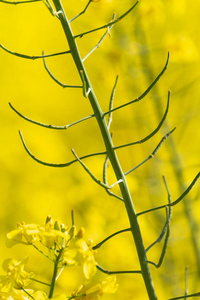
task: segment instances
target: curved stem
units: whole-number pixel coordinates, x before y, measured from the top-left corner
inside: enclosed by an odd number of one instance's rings
[[[104,243],[113,237],[119,234],[126,232],[131,231],[131,228],[127,228],[122,230],[121,230],[114,233],[110,235],[102,241],[96,245],[91,248],[94,250],[100,248]]]
[[[166,70],[168,66],[169,62],[170,53],[168,52],[167,60],[165,65],[161,72],[158,75],[155,79],[141,95],[137,98],[131,101],[117,107],[109,111],[104,113],[104,117],[107,113],[108,114],[112,111],[112,112],[122,108],[126,106],[139,101],[143,99],[150,91],[155,85],[164,73]]]
[[[137,213],[137,216],[157,210],[172,206],[176,205],[177,204],[182,200],[184,199],[184,197],[188,194],[195,184],[199,178],[200,176],[200,171],[195,177],[192,182],[188,187],[181,195],[178,199],[170,203],[163,205],[153,208],[149,209],[150,210],[143,211],[139,213]]]
[[[106,28],[110,27],[116,23],[120,21],[125,17],[135,8],[139,1],[137,1],[133,6],[122,15],[118,18],[108,23],[107,24],[97,28],[91,30],[77,35],[75,36],[72,37],[75,38],[81,37],[90,33]],[[53,1],[55,5],[55,2],[56,0]]]
[[[132,270],[128,271],[130,270],[122,271],[114,271],[106,270],[99,265],[97,264],[96,266],[99,271],[100,269],[100,271],[109,275],[114,274],[142,274],[142,271],[140,270]]]
[[[39,56],[31,56],[15,52],[8,49],[1,44],[0,43],[0,47],[5,51],[12,55],[20,57],[25,59],[29,59],[34,60],[43,58],[44,59],[46,57],[50,57],[66,54],[70,53],[70,51],[67,51],[51,54]],[[31,2],[39,1],[42,1],[40,0],[35,0],[33,1]],[[23,3],[27,3],[27,2],[23,2]],[[16,4],[14,3],[13,3],[11,4]],[[30,2],[32,1],[27,1]]]

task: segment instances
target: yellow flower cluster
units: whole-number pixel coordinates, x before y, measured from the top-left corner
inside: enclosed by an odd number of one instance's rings
[[[97,270],[96,263],[94,255],[94,251],[91,246],[91,242],[87,242],[84,238],[84,227],[77,231],[75,226],[67,227],[57,221],[53,222],[52,218],[48,216],[44,225],[27,224],[23,223],[18,224],[17,228],[6,235],[11,245],[18,243],[28,245],[32,245],[55,263],[58,269],[70,266],[80,265],[83,271],[84,279],[81,285],[73,291],[72,296],[67,298],[72,299],[77,298],[87,300],[94,300],[106,293],[113,293],[117,290],[116,277],[114,276],[110,276],[100,281],[97,281],[94,276]],[[4,268],[8,274],[4,276],[0,276],[0,299],[7,300],[47,300],[48,298],[46,294],[42,291],[34,291],[26,288],[33,278],[35,274],[24,271],[24,266],[27,262],[27,258],[21,261],[17,261],[13,259],[6,260],[4,263]],[[39,249],[40,243],[47,248],[49,254],[47,255]],[[66,299],[66,295],[60,295],[54,299],[61,300]]]
[[[7,238],[11,241],[11,245],[18,243],[22,243],[24,244],[31,245],[37,242],[38,241],[48,248],[52,248],[57,244],[61,244],[66,242],[66,240],[70,237],[69,233],[68,228],[65,228],[63,224],[59,226],[58,222],[53,223],[53,221],[50,216],[48,216],[44,225],[27,224],[27,225],[23,222],[18,224],[16,230],[14,230],[7,234]],[[63,248],[65,245],[63,244]]]
[[[18,224],[18,229],[14,230],[7,234],[7,238],[11,240],[11,244],[22,243],[28,245],[32,245],[38,242],[46,247],[53,252],[56,258],[58,250],[63,252],[60,258],[60,263],[61,267],[69,266],[82,265],[85,278],[89,279],[96,271],[96,264],[94,256],[94,251],[88,246],[87,242],[83,238],[84,230],[82,227],[77,233],[76,226],[67,227],[63,224],[59,224],[59,222],[53,222],[52,218],[49,215],[44,225],[39,225],[31,224],[27,225],[23,223]]]
[[[22,288],[26,287],[30,282],[30,279],[34,277],[34,276],[33,272],[29,273],[24,270],[24,266],[27,262],[27,257],[25,260],[19,261],[13,259],[9,259],[5,260],[3,265],[5,270],[7,274],[3,276],[0,276],[0,299],[10,300],[15,299],[19,300],[24,299],[28,299],[26,294]]]
[[[93,281],[95,280],[86,281],[77,288],[72,294],[74,297],[74,298],[78,297],[79,300],[98,300],[99,296],[102,296],[103,294],[110,293],[115,293],[118,287],[118,286],[116,283],[116,276],[112,275],[113,276],[106,277],[106,279],[102,281]]]

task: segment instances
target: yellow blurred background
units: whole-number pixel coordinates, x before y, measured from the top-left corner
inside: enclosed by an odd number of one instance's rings
[[[142,0],[130,15],[116,25],[100,47],[84,62],[103,111],[108,111],[110,94],[118,73],[119,77],[114,103],[115,107],[131,100],[141,95],[163,68],[167,58],[167,52],[170,51],[170,63],[167,71],[146,98],[140,102],[114,112],[111,128],[115,145],[125,144],[142,138],[154,130],[164,114],[168,90],[171,90],[170,110],[164,125],[158,134],[144,144],[121,149],[117,151],[123,170],[127,171],[146,158],[154,149],[164,134],[176,126],[176,130],[157,153],[156,157],[126,177],[127,178],[135,207],[137,212],[167,203],[167,195],[161,175],[165,175],[173,200],[177,199],[199,171],[200,167],[200,135],[199,131],[200,105],[200,61],[199,20],[200,10],[199,1],[179,0]],[[29,267],[40,274],[38,278],[49,277],[52,271],[52,266],[34,250],[21,246],[7,249],[5,242],[6,233],[15,228],[18,221],[41,224],[49,214],[67,224],[71,224],[71,210],[74,210],[76,225],[86,227],[86,237],[94,239],[94,244],[99,242],[108,235],[118,230],[129,227],[127,216],[122,202],[107,195],[105,191],[94,183],[78,163],[66,168],[52,168],[38,164],[29,157],[23,148],[18,132],[20,129],[29,148],[34,155],[44,161],[55,163],[64,163],[73,159],[71,148],[80,156],[94,152],[105,151],[98,127],[94,119],[83,122],[65,131],[49,130],[27,122],[19,117],[9,108],[8,101],[23,114],[32,119],[48,124],[66,125],[93,113],[88,101],[83,97],[80,89],[65,89],[57,85],[48,75],[41,60],[27,60],[13,56],[0,49],[0,85],[1,107],[0,114],[1,142],[0,161],[1,167],[0,180],[1,202],[0,219],[1,261],[8,257],[21,258],[30,254]],[[174,207],[171,225],[171,234],[165,260],[160,269],[151,266],[155,287],[160,300],[185,294],[185,268],[189,266],[189,292],[198,292],[200,279],[200,245],[199,220],[200,216],[199,181],[189,195],[178,206]],[[68,50],[64,34],[57,18],[53,17],[42,2],[20,5],[8,5],[0,2],[0,43],[12,51],[30,55],[41,55],[43,49],[46,54]],[[105,244],[98,252],[97,257],[99,263],[105,268],[112,270],[127,270],[138,269],[138,262],[132,238],[129,233],[124,233]],[[119,16],[135,3],[130,0],[103,0],[91,4],[86,13],[72,23],[74,35],[102,25],[111,20],[114,12]],[[107,295],[104,299],[148,299],[140,275],[118,275],[119,291],[114,295]],[[47,64],[52,73],[64,84],[81,84],[74,65],[69,54],[46,59]],[[141,216],[139,220],[146,248],[158,237],[165,222],[165,210]],[[78,39],[81,56],[84,57],[98,42],[105,30],[103,30]],[[69,296],[79,276],[77,270],[66,270],[65,276],[61,276],[58,291],[66,290]],[[63,3],[69,20],[83,10],[87,2],[79,0],[65,0]],[[102,178],[104,156],[97,156],[84,161],[97,177]],[[157,262],[162,248],[161,242],[148,252],[148,259]],[[109,169],[110,185],[115,179]]]

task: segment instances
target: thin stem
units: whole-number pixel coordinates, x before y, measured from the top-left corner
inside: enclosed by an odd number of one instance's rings
[[[94,250],[99,248],[106,242],[113,237],[119,234],[126,232],[131,231],[131,228],[127,228],[122,230],[121,230],[114,233],[110,235],[99,243],[93,247],[91,248]]]
[[[55,164],[46,162],[39,159],[32,154],[26,145],[22,135],[21,131],[19,131],[20,137],[24,147],[26,151],[29,155],[30,157],[31,155],[31,158],[37,162],[46,166],[55,167],[65,167],[69,166],[69,163],[59,164]]]
[[[68,85],[64,84],[57,79],[51,72],[47,66],[46,62],[44,57],[46,56],[43,56],[43,60],[44,66],[46,70],[49,75],[56,83],[64,88],[82,88],[82,86],[74,85]],[[44,55],[44,52],[43,53]]]
[[[31,245],[39,252],[47,258],[53,262],[54,262],[54,259],[53,259],[46,254],[41,250],[34,244],[32,243]]]
[[[51,285],[48,283],[46,283],[42,281],[38,280],[34,278],[28,278],[31,280],[44,285],[49,286]]]
[[[85,170],[96,183],[101,186],[105,188],[106,189],[110,189],[111,187],[104,183],[99,180],[88,168],[81,160],[77,155],[73,149],[72,148],[72,152],[78,161],[82,166]]]
[[[21,1],[12,1],[4,0],[0,0],[0,2],[7,4],[15,5],[19,4],[23,4],[35,2],[39,2],[43,0],[35,0]]]
[[[119,106],[115,108],[114,108],[111,110],[112,112],[127,106],[131,104],[139,101],[143,99],[150,91],[155,85],[161,77],[165,72],[168,66],[169,62],[170,53],[168,52],[167,60],[165,65],[161,72],[159,74],[146,90],[144,91],[142,95],[141,95],[137,98],[131,101]],[[104,116],[110,113],[110,111],[104,113]]]
[[[72,209],[71,213],[72,225],[73,227],[75,224],[74,215],[74,211]]]
[[[169,90],[168,95],[167,104],[165,112],[162,119],[159,124],[154,131],[153,131],[148,135],[144,138],[138,141],[133,142],[126,144],[118,146],[115,146],[114,148],[115,150],[130,146],[138,144],[141,144],[145,142],[151,138],[159,131],[163,124],[167,116],[169,108],[170,95],[170,91]],[[111,110],[112,112],[112,109]]]
[[[82,89],[83,87],[83,95],[86,99],[87,98],[91,89],[91,87],[90,89],[87,85],[83,71],[84,70],[80,70],[80,76],[83,84]]]
[[[53,296],[54,291],[55,287],[56,280],[57,276],[58,269],[58,265],[60,261],[61,256],[63,251],[63,249],[61,249],[57,257],[55,262],[54,263],[54,269],[52,278],[50,290],[49,294],[49,298],[52,298]]]
[[[85,13],[90,4],[91,4],[92,0],[89,0],[83,11],[81,12],[70,20],[69,21],[70,23],[80,16]]]
[[[83,118],[72,123],[67,125],[62,125],[58,126],[58,125],[45,124],[34,120],[29,118],[22,114],[14,108],[12,104],[10,103],[8,103],[12,110],[19,115],[19,116],[27,121],[37,125],[43,127],[50,129],[61,130],[65,130],[79,123],[92,118],[96,116],[94,114]]]
[[[100,269],[100,271],[109,275],[114,274],[142,274],[142,271],[140,270],[120,271],[114,271],[106,270],[99,265],[97,264],[96,266],[99,271]]]
[[[174,128],[174,129],[165,135],[161,140],[154,150],[146,159],[130,170],[125,173],[124,172],[125,176],[132,172],[145,163],[149,160],[153,158],[159,149],[161,147],[163,143],[167,138],[176,128]]]
[[[171,220],[172,216],[172,208],[170,205],[168,209],[166,206],[166,213],[167,219],[164,226],[162,231],[160,235],[156,241],[149,246],[146,250],[146,252],[153,246],[157,243],[160,242],[164,235],[167,230],[167,232],[166,236],[170,237],[169,236],[169,224]],[[166,179],[163,175],[163,179],[168,195],[168,202],[169,204],[173,201],[171,201],[171,196],[166,180]],[[167,241],[165,241],[164,244],[164,246],[167,246]],[[161,252],[165,252],[163,247],[163,251]],[[158,264],[160,266],[159,262],[157,265],[158,268]],[[161,256],[162,258],[162,253]],[[169,209],[169,213],[168,211]]]
[[[94,48],[82,59],[82,62],[84,62],[96,49],[100,47],[100,46],[103,42],[106,37],[110,32],[111,28],[112,30],[113,25],[111,25],[104,34]],[[114,20],[115,18],[115,14],[113,18]]]
[[[80,34],[74,36],[75,39],[79,37],[83,37],[83,36],[96,31],[109,27],[120,21],[125,17],[135,8],[139,1],[137,1],[133,6],[122,15],[118,18],[113,21],[110,22],[105,25],[102,26],[91,30],[86,32],[84,32]]]
[[[103,168],[103,182],[107,185],[108,185],[107,178],[107,173],[108,163],[109,159],[107,155],[106,157]],[[106,189],[106,191],[109,195],[114,197],[122,201],[124,201],[123,198],[115,194],[108,189]]]
[[[160,258],[156,266],[158,268],[160,267],[164,259],[166,252],[168,244],[168,242],[170,234],[170,222],[172,218],[172,208],[170,205],[168,208],[168,213],[166,208],[167,215],[167,219],[166,223],[164,227],[163,234],[166,230],[165,240],[164,241],[163,247]],[[170,204],[172,203],[171,199],[171,195],[166,181],[165,177],[163,176],[164,183],[168,194],[168,203]]]
[[[53,125],[47,124],[42,123],[31,119],[25,116],[18,111],[13,107],[11,103],[9,103],[9,105],[14,112],[15,110],[15,114],[16,113],[21,117],[27,121],[40,126],[50,129],[62,130],[66,130],[68,127],[68,125],[60,126]]]
[[[51,54],[39,56],[31,56],[15,52],[8,49],[1,44],[0,43],[0,47],[4,50],[10,54],[26,59],[36,60],[37,59],[41,59],[47,57],[51,57],[65,54],[69,54],[70,52],[71,51],[67,51]],[[26,1],[29,2],[36,2],[34,1]],[[38,1],[42,1],[40,0],[35,0]]]
[[[19,132],[20,138],[25,149],[28,154],[32,159],[41,164],[50,167],[56,167],[60,168],[67,167],[76,162],[78,162],[78,160],[77,159],[70,161],[66,163],[61,163],[59,164],[46,162],[42,160],[33,155],[27,146],[24,139],[22,134],[20,130]],[[97,152],[99,153],[95,153],[83,156],[79,158],[80,160],[91,157],[96,156],[103,155],[107,154],[104,152]]]
[[[88,296],[85,294],[81,294],[83,295],[79,295],[67,297],[68,299],[69,300],[75,299],[78,298],[83,298],[84,300],[84,297]]]
[[[174,300],[185,299],[193,297],[199,297],[200,296],[200,292],[192,294],[185,296],[186,295],[182,296],[181,296],[173,298],[167,299],[170,300]]]
[[[109,107],[108,122],[108,129],[110,129],[110,127],[112,120],[112,114],[113,102],[116,88],[118,80],[118,76],[117,74],[113,89],[112,90],[110,100]]]
[[[166,221],[161,232],[159,236],[151,245],[146,248],[146,252],[148,251],[155,245],[161,241],[165,234],[167,229],[168,221],[169,218],[167,208],[166,210],[167,219]]]
[[[29,296],[27,297],[33,298],[31,299],[36,300],[33,296],[22,287],[21,289]]]
[[[200,171],[195,177],[192,182],[179,198],[173,202],[169,204],[170,203],[163,205],[159,206],[145,211],[143,211],[139,213],[137,213],[137,216],[143,215],[143,214],[151,212],[157,210],[165,208],[169,206],[173,206],[177,204],[188,194],[195,184],[197,180],[198,180],[200,176]]]

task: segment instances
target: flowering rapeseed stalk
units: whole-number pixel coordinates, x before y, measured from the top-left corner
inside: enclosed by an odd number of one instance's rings
[[[94,255],[96,250],[92,250],[91,242],[84,239],[85,229],[81,228],[77,231],[76,226],[67,227],[57,221],[54,222],[50,215],[48,216],[45,223],[42,225],[19,223],[16,230],[14,230],[7,234],[7,238],[12,242],[11,245],[18,243],[26,245],[32,245],[41,253],[54,262],[54,268],[51,283],[49,284],[33,279],[34,275],[33,272],[29,273],[24,270],[24,264],[27,263],[27,258],[21,261],[11,260],[6,260],[4,264],[7,275],[0,277],[0,299],[11,300],[29,300],[33,299],[38,300],[45,300],[53,297],[55,285],[58,278],[58,270],[67,267],[80,265],[82,267],[84,279],[82,283],[73,292],[71,297],[68,297],[64,294],[59,295],[54,299],[61,300],[72,299],[76,298],[88,300],[88,299],[95,300],[97,299],[105,293],[113,293],[117,290],[116,277],[114,276],[107,277],[101,281],[98,281],[93,277],[97,271],[95,258]],[[32,280],[46,285],[50,287],[49,297],[42,291],[36,291],[29,289],[25,289]],[[47,248],[50,254],[51,255],[47,255],[37,246],[35,244],[41,244]]]

